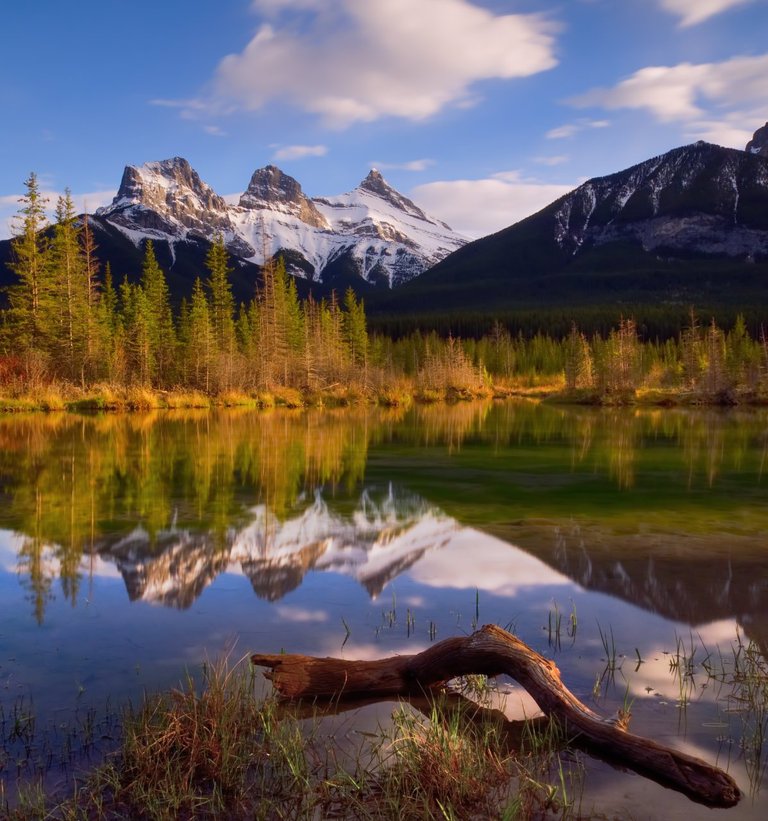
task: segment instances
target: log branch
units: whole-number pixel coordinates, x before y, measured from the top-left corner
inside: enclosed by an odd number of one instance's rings
[[[741,793],[732,776],[702,760],[627,731],[629,716],[620,713],[616,719],[605,719],[586,706],[563,685],[557,666],[511,634],[495,625],[486,625],[469,636],[448,638],[418,654],[395,656],[374,661],[357,661],[296,655],[254,654],[251,663],[271,669],[265,674],[280,695],[287,699],[386,697],[423,694],[453,678],[470,674],[507,675],[515,679],[528,691],[543,712],[560,723],[567,734],[614,763],[628,767],[709,807],[730,807],[738,803]]]

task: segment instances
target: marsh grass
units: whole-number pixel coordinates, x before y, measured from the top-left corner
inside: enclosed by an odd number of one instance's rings
[[[723,727],[726,732],[717,739],[727,750],[729,763],[735,750],[738,757],[742,760],[752,794],[756,796],[764,783],[768,769],[768,751],[765,746],[768,739],[768,663],[759,645],[753,639],[745,643],[739,631],[727,651],[708,648],[700,636],[691,633],[687,640],[677,635],[675,650],[666,653],[669,658],[669,670],[678,687],[677,704],[683,718],[689,705],[706,688],[712,688],[722,718],[712,726]]]
[[[53,801],[45,791],[44,778],[27,778],[18,788],[12,805],[0,786],[0,817],[14,821],[38,819],[172,819],[223,818],[470,819],[568,816],[573,806],[560,759],[562,740],[556,733],[532,733],[523,752],[510,743],[503,717],[463,697],[446,694],[423,700],[418,708],[402,703],[395,708],[391,723],[374,733],[359,734],[363,740],[352,755],[322,723],[327,707],[288,707],[274,698],[255,698],[256,673],[246,659],[233,664],[226,660],[204,666],[200,682],[189,676],[177,690],[146,697],[140,707],[124,711],[120,745],[93,773],[73,781],[70,796]],[[32,738],[35,729],[25,704],[14,714],[5,723],[22,737]],[[464,690],[482,703],[493,694],[487,678],[469,677]]]
[[[382,817],[395,817],[435,819],[450,818],[490,818],[498,816],[500,808],[510,796],[513,773],[512,759],[503,752],[499,727],[489,723],[477,724],[465,720],[461,709],[450,711],[447,716],[436,703],[429,716],[419,716],[403,706],[395,712],[391,739],[385,751],[376,786],[368,800],[377,807]]]

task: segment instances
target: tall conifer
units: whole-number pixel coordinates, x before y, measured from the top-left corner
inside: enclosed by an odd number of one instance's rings
[[[45,211],[46,200],[40,192],[36,174],[32,172],[25,182],[26,193],[20,200],[21,207],[18,215],[15,219],[17,232],[11,243],[11,258],[10,269],[18,276],[19,283],[8,288],[10,308],[10,332],[15,345],[27,354],[37,349],[43,329],[43,315],[50,306],[53,296],[50,284],[50,270],[48,264],[48,239],[44,232],[47,222]]]

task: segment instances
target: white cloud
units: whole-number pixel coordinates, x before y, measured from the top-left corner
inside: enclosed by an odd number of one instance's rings
[[[751,0],[657,0],[662,9],[680,18],[679,26],[683,28],[696,25],[716,15],[735,7],[751,2]]]
[[[550,139],[564,139],[569,138],[582,131],[595,128],[604,128],[609,126],[610,122],[606,120],[593,120],[582,118],[574,123],[567,124],[551,129],[545,133],[545,138]]]
[[[7,195],[0,195],[0,239],[6,239],[14,235],[16,223],[15,216],[20,212],[22,193]],[[116,194],[116,189],[107,189],[88,192],[71,194],[77,213],[82,213],[87,210],[90,214],[98,208],[111,203]],[[57,200],[64,192],[53,190],[42,190],[41,194],[43,198],[47,199],[46,212],[48,219],[52,221]]]
[[[533,158],[535,163],[551,167],[563,164],[568,162],[570,158],[566,155],[555,155],[551,156],[539,156]]]
[[[227,136],[227,133],[218,126],[216,125],[207,125],[202,128],[206,133],[212,136],[221,137]]]
[[[285,22],[264,23],[243,51],[223,58],[210,87],[210,107],[221,110],[231,107],[257,111],[271,100],[287,101],[322,118],[329,127],[345,127],[355,122],[371,122],[387,115],[421,121],[449,105],[458,105],[472,100],[471,84],[484,79],[509,79],[529,76],[556,66],[554,50],[557,24],[541,14],[497,15],[466,0],[339,0],[333,3],[310,0],[257,0],[253,5],[258,11],[288,16]],[[189,114],[199,109],[199,100],[191,100],[189,107],[179,101],[178,106]],[[296,12],[309,12],[309,20],[298,26]],[[154,100],[157,105],[178,105],[174,101]]]
[[[726,115],[722,120],[699,120],[692,124],[687,132],[692,139],[701,139],[715,144],[743,149],[752,137],[754,129],[744,129],[744,123],[754,123],[757,128],[763,119],[764,112],[755,112],[751,114],[739,113]]]
[[[282,160],[293,160],[308,157],[318,157],[325,156],[329,150],[326,145],[291,145],[282,147],[272,146],[277,148],[273,155],[272,159],[279,161]]]
[[[434,165],[436,161],[425,158],[399,163],[372,162],[371,166],[380,170],[400,170],[414,172],[421,172]]]
[[[548,139],[561,139],[568,138],[576,134],[579,130],[574,124],[569,124],[553,128],[546,132],[545,137]]]
[[[768,70],[768,54],[749,57],[736,57],[717,63],[683,63],[672,66],[652,66],[641,69],[611,88],[596,88],[570,99],[569,103],[579,108],[598,107],[610,110],[625,109],[646,109],[660,122],[684,124],[686,134],[693,139],[700,138],[742,148],[752,132],[744,127],[756,126],[763,122],[768,104],[768,85],[765,80]]]
[[[571,184],[552,184],[523,178],[517,170],[498,173],[487,179],[444,181],[434,182],[416,186],[412,192],[414,200],[429,213],[445,221],[457,231],[467,236],[478,237],[499,231],[536,212],[575,187]]]

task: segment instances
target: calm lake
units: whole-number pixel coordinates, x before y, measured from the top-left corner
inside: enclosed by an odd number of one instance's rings
[[[295,652],[363,659],[416,651],[490,621],[505,626],[560,666],[564,683],[584,702],[607,715],[631,701],[632,730],[717,763],[734,775],[746,795],[734,810],[709,811],[643,778],[580,755],[582,812],[639,818],[768,818],[768,782],[762,736],[768,733],[768,703],[750,705],[743,691],[723,686],[706,671],[731,667],[736,641],[761,665],[768,650],[768,415],[765,411],[663,410],[566,408],[512,401],[416,407],[406,410],[354,409],[300,412],[186,411],[123,415],[42,414],[0,417],[0,784],[12,796],[17,780],[43,768],[54,782],[68,777],[55,747],[86,720],[109,747],[108,707],[139,700],[144,691],[176,686],[187,671],[229,652],[238,658],[249,652]],[[376,728],[394,708],[391,703],[345,715],[344,733]],[[509,717],[535,716],[536,707],[512,681],[502,682]],[[32,708],[37,719],[34,746],[25,750],[9,728]]]

